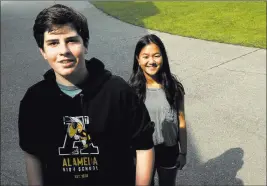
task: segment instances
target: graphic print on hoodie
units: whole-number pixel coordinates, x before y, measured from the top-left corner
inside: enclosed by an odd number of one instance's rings
[[[94,145],[88,132],[89,118],[88,116],[83,116],[75,117],[65,116],[63,119],[66,132],[64,142],[62,147],[59,147],[59,156],[80,155],[84,155],[84,157],[69,157],[63,158],[62,168],[63,172],[74,172],[89,171],[93,171],[98,170],[98,164],[96,156],[99,154],[99,147]],[[82,175],[85,176],[87,175]]]
[[[135,181],[135,169],[133,157],[133,150],[145,150],[153,147],[153,142],[152,138],[153,128],[150,124],[150,117],[143,103],[137,101],[137,97],[127,84],[122,78],[113,75],[108,71],[104,69],[104,65],[98,60],[94,58],[87,62],[87,68],[90,74],[88,79],[81,86],[83,91],[72,98],[61,91],[56,82],[54,73],[51,69],[44,75],[45,79],[29,88],[21,101],[19,115],[19,141],[21,149],[29,153],[34,155],[40,159],[42,166],[44,181],[44,185],[134,185]]]

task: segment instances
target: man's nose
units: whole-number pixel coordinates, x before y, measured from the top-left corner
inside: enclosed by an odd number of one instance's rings
[[[66,43],[61,43],[63,44],[60,44],[59,48],[60,54],[64,55],[65,54],[70,52],[69,48]]]

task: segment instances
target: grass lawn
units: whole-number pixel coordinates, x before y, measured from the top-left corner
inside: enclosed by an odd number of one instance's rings
[[[111,1],[109,2],[100,1],[96,2],[91,2],[98,8],[104,12],[125,22],[151,29],[169,33],[182,36],[214,41],[218,42],[227,43],[260,48],[266,48],[266,2],[238,1],[239,2],[229,1],[230,2],[223,1],[219,2],[214,1],[175,2],[168,1],[164,2],[150,2],[152,1],[144,2],[137,1],[127,2],[117,2]]]

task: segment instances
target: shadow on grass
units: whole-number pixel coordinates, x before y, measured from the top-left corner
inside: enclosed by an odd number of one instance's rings
[[[157,15],[159,12],[158,8],[154,5],[154,3],[149,1],[147,2],[137,2],[133,1],[123,2],[109,2],[93,1],[89,1],[100,10],[105,13],[109,15],[122,21],[124,21],[134,25],[139,25],[137,26],[145,27],[145,23],[144,20],[149,17]],[[106,10],[107,8],[108,12],[104,10]]]

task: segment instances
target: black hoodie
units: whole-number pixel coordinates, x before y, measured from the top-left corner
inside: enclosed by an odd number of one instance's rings
[[[44,76],[44,79],[28,89],[20,104],[19,119],[19,143],[22,150],[34,155],[40,159],[42,166],[44,181],[45,185],[135,185],[135,169],[132,152],[136,150],[149,149],[153,147],[152,135],[153,131],[153,127],[150,123],[150,118],[144,104],[140,102],[134,92],[122,78],[112,75],[109,71],[105,70],[103,63],[95,58],[93,58],[85,63],[89,72],[89,78],[81,86],[82,92],[73,98],[66,95],[60,90],[56,82],[54,72],[51,68]]]

